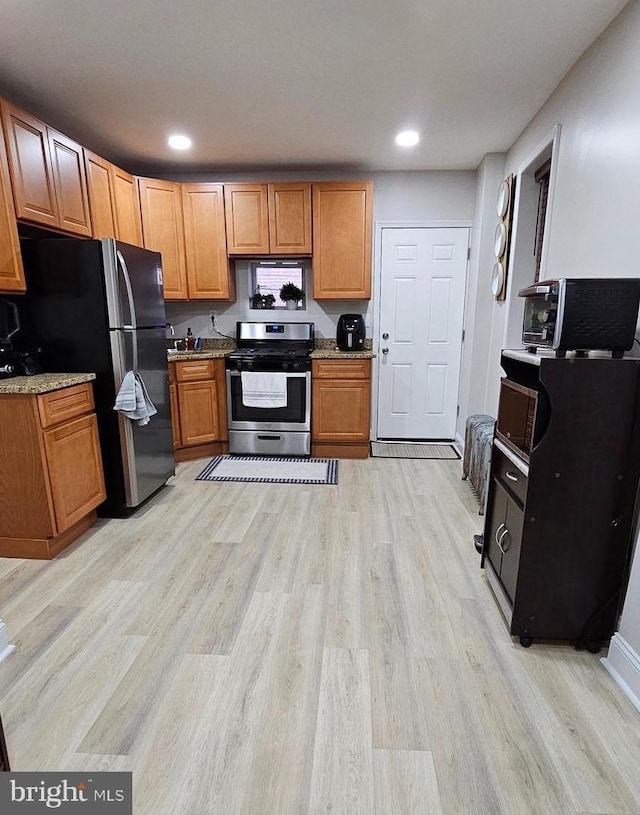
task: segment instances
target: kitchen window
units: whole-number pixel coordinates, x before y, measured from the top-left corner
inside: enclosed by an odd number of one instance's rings
[[[309,260],[266,260],[264,261],[254,261],[249,264],[250,276],[250,288],[251,307],[256,308],[253,304],[253,297],[257,291],[264,297],[270,294],[276,299],[273,308],[286,309],[286,303],[280,299],[280,290],[285,283],[293,283],[305,293],[299,307],[304,310],[306,298],[305,281]]]

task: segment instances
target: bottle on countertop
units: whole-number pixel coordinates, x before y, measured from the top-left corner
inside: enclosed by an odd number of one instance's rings
[[[195,339],[192,332],[192,328],[188,327],[185,339],[186,350],[194,350],[195,344]]]

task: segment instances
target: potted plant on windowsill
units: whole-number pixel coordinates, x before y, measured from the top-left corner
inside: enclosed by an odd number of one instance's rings
[[[263,309],[270,309],[274,308],[275,300],[275,296],[271,292],[262,296]]]
[[[303,291],[292,282],[288,282],[283,285],[280,291],[280,299],[285,302],[287,309],[291,310],[295,310],[298,304],[302,299],[304,295]]]

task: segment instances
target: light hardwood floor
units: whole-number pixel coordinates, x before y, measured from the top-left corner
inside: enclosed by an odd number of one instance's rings
[[[177,477],[153,502],[129,520],[104,521],[52,562],[0,560],[0,611],[18,651],[0,666],[0,706],[15,770],[133,770],[136,815],[400,815],[639,814],[640,810],[640,716],[594,656],[565,646],[536,645],[527,651],[510,639],[480,570],[471,536],[482,528],[476,503],[456,461],[372,459],[340,462],[338,487],[195,482],[203,461],[180,465]]]

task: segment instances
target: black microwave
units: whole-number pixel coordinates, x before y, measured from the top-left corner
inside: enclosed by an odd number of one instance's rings
[[[501,382],[498,415],[496,425],[496,436],[500,439],[519,456],[528,462],[532,450],[546,427],[548,416],[548,402],[545,391],[530,388],[506,378],[502,378]]]
[[[523,344],[534,353],[538,347],[555,350],[557,357],[564,357],[567,350],[585,351],[597,349],[611,351],[614,358],[621,358],[633,345],[640,302],[640,278],[562,278],[554,280],[543,281],[519,291],[518,296],[525,298],[522,339]]]

